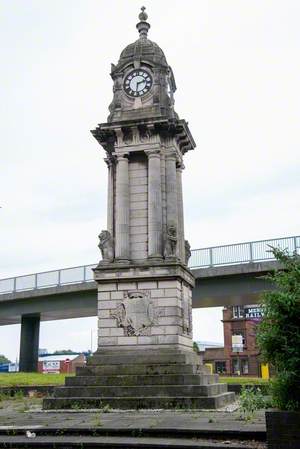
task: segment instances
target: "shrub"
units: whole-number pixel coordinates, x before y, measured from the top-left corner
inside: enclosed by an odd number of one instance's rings
[[[276,258],[282,265],[282,270],[278,270],[266,277],[273,282],[276,289],[265,293],[262,298],[263,319],[258,328],[257,341],[263,360],[273,366],[275,370],[275,377],[271,384],[271,392],[275,406],[283,410],[300,410],[300,256],[296,254],[290,256],[287,252],[272,247],[272,251]]]
[[[253,418],[255,411],[264,408],[268,407],[268,404],[260,389],[252,387],[247,386],[243,386],[240,395],[239,399],[240,403],[240,409],[242,413],[241,419],[250,420]]]

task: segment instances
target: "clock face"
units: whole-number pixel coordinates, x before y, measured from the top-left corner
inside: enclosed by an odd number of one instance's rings
[[[126,75],[124,82],[124,89],[127,94],[132,97],[140,97],[146,94],[151,88],[153,83],[152,76],[146,71],[142,69],[134,69],[130,73]]]

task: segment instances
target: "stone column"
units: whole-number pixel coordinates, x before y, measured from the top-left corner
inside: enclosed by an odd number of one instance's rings
[[[148,158],[148,258],[162,258],[162,199],[161,176],[161,157],[159,149],[146,151]]]
[[[176,163],[176,155],[175,151],[171,150],[166,155],[166,194],[167,216],[167,236],[166,249],[168,246],[168,236],[170,227],[176,228],[177,237],[177,241],[175,254],[172,255],[172,257],[178,256],[178,239],[180,238],[178,226],[178,214],[177,191],[177,186]],[[171,254],[169,248],[166,255],[168,258]]]
[[[39,313],[34,315],[22,315],[21,320],[21,330],[20,345],[19,370],[22,372],[34,372],[38,370],[38,358],[39,340],[40,318]]]
[[[166,178],[165,155],[164,151],[165,149],[162,145],[161,158],[161,175],[162,195],[162,239],[164,243],[166,239],[167,214],[166,197]]]
[[[179,257],[184,264],[185,260],[185,251],[184,228],[184,216],[183,203],[182,180],[182,172],[184,168],[183,164],[178,164],[176,169],[177,179],[177,197],[178,219],[178,247]]]
[[[129,184],[128,161],[128,154],[121,154],[117,156],[116,183],[116,217],[115,240],[115,251],[116,259],[120,262],[129,262]]]
[[[107,230],[110,232],[111,236],[114,236],[114,182],[114,167],[112,159],[106,158],[105,161],[108,167],[108,182],[107,203]]]

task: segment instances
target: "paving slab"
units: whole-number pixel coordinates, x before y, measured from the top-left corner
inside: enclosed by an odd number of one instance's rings
[[[237,410],[229,412],[223,411],[209,411],[155,410],[127,411],[97,410],[86,413],[81,410],[77,410],[61,412],[41,412],[42,399],[34,398],[25,398],[21,400],[7,400],[0,402],[0,432],[10,428],[25,428],[34,429],[38,428],[73,429],[105,429],[134,430],[144,429],[170,432],[174,431],[181,432],[185,431],[204,432],[227,432],[243,434],[250,434],[265,435],[266,429],[264,411],[258,411],[251,421],[244,421],[240,419],[240,412]]]
[[[265,443],[256,443],[245,441],[234,442],[227,440],[222,441],[197,439],[192,440],[188,439],[166,438],[122,437],[76,437],[60,436],[53,438],[38,436],[32,439],[16,436],[18,437],[2,437],[0,441],[0,447],[11,448],[47,448],[56,448],[61,447],[66,449],[78,447],[81,448],[102,447],[107,449],[111,448],[126,448],[169,449],[167,448],[182,449],[186,448],[195,449],[204,449],[208,448],[217,449],[266,449]]]

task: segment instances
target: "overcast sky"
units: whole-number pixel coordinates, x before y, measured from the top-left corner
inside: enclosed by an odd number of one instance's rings
[[[186,238],[191,242],[192,248],[299,234],[300,224],[299,204],[300,184],[299,176],[300,62],[300,0],[163,0],[147,0],[145,4],[151,25],[149,37],[160,45],[173,69],[178,89],[175,96],[177,113],[187,120],[198,148],[185,157],[184,189]],[[0,0],[0,37],[1,59],[0,82],[0,152],[0,218],[1,278],[45,270],[97,262],[99,258],[97,235],[106,225],[106,166],[103,161],[104,153],[89,131],[101,122],[105,122],[112,97],[112,81],[109,75],[111,62],[117,63],[121,50],[139,37],[135,27],[142,0]],[[53,350],[65,347],[81,350],[90,348],[91,330],[96,330],[96,318],[42,323],[40,346]],[[194,339],[222,341],[221,310],[194,312]],[[19,326],[0,327],[0,353],[16,358],[19,346]]]

